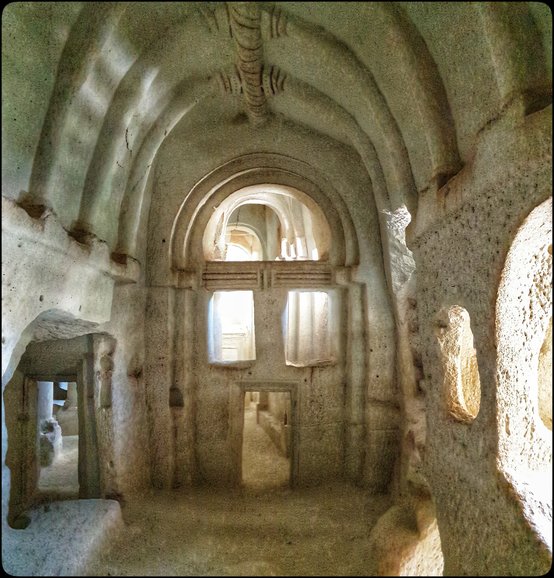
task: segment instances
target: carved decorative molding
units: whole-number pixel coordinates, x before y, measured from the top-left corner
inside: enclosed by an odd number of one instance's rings
[[[239,73],[235,65],[233,68],[221,70],[216,73],[216,78],[219,86],[223,93],[238,95],[243,94],[242,82]]]
[[[278,67],[274,65],[267,66],[269,67],[264,67],[262,77],[262,85],[265,96],[272,96],[281,93],[284,88],[284,83],[286,79],[286,74]]]
[[[219,27],[215,13],[215,10],[208,6],[204,3],[199,3],[197,8],[199,12],[202,16],[206,22],[210,32],[215,33],[219,31]]]
[[[284,90],[284,85],[287,75],[278,67],[274,65],[262,67],[262,91],[266,97],[277,95]],[[237,66],[233,66],[232,68],[224,69],[217,72],[215,76],[218,86],[223,93],[235,95],[239,95],[244,94],[243,86]]]
[[[260,290],[274,287],[293,288],[310,288],[329,287],[337,284],[334,268],[329,264],[324,262],[302,261],[262,261],[258,262],[207,262],[202,273],[202,284],[207,290],[230,289],[238,290],[243,289]]]
[[[287,35],[287,20],[286,15],[280,8],[273,6],[268,9],[269,23],[269,39],[277,38]]]
[[[237,49],[238,61],[237,66],[249,118],[256,126],[261,124],[267,119],[267,103],[262,84],[263,56],[263,45],[261,31],[261,11],[257,2],[227,2],[231,33]]]

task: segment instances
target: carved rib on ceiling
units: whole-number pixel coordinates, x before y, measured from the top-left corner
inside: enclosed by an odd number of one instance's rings
[[[112,32],[117,26],[127,7],[127,3],[111,3],[99,4],[95,3],[84,7],[71,31],[60,59],[56,81],[42,128],[30,181],[30,191],[34,197],[44,199],[48,198],[53,171],[62,148],[61,144],[64,136],[64,130],[69,109],[76,95],[87,79],[93,63]]]
[[[237,52],[237,67],[241,80],[243,93],[248,115],[254,125],[260,125],[264,123],[267,117],[267,103],[262,84],[263,56],[263,46],[261,30],[261,11],[257,2],[227,2],[230,24],[230,28]]]
[[[261,80],[261,84],[264,94],[274,96],[280,93],[284,90],[284,86],[287,76],[285,72],[275,65],[271,65],[262,67]],[[214,75],[220,90],[224,93],[235,95],[240,95],[244,92],[239,72],[236,66],[220,70]]]

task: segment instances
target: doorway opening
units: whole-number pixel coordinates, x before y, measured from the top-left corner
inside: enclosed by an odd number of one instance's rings
[[[244,409],[242,447],[242,485],[254,489],[272,489],[285,488],[291,485],[292,427],[291,402],[291,395],[289,391],[244,391]]]
[[[97,498],[101,497],[99,456],[96,430],[98,387],[93,378],[94,340],[106,337],[89,334],[69,339],[53,339],[29,343],[3,393],[8,445],[5,459],[11,475],[8,523],[14,528],[25,529],[30,521],[26,512],[40,503],[67,500]]]
[[[79,457],[79,431],[77,385],[76,381],[55,382],[37,381],[38,403],[37,423],[38,429],[38,451],[40,470],[37,487],[38,498],[59,499],[78,499],[79,495],[78,461]]]

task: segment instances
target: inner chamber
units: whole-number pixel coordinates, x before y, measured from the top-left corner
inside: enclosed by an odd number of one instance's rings
[[[277,391],[246,391],[244,398],[244,413],[242,455],[242,486],[254,489],[288,488],[290,482],[291,452],[292,434],[291,411],[291,397],[289,392]]]

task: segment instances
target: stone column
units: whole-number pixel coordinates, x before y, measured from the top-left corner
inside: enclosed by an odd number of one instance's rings
[[[38,393],[38,406],[37,410],[38,424],[39,428],[44,420],[52,419],[53,405],[53,382],[47,381],[37,381]]]
[[[149,287],[148,292],[145,325],[145,382],[149,429],[152,484],[156,489],[167,489],[172,487],[174,470],[174,451],[173,422],[170,405],[170,389],[174,379],[174,354],[175,310],[175,289],[168,287]],[[184,320],[179,319],[179,324]]]
[[[87,336],[87,352],[83,357],[83,361],[77,377],[78,411],[78,418],[82,426],[78,440],[79,456],[79,499],[100,498],[100,477],[94,396],[94,367],[93,336]]]
[[[38,394],[37,423],[39,431],[39,443],[40,465],[44,467],[51,465],[57,455],[61,452],[62,446],[62,434],[61,429],[57,421],[53,416],[53,382],[43,381],[37,381]]]
[[[77,386],[76,382],[67,382],[67,397],[63,407],[67,409],[77,407]]]
[[[365,402],[364,392],[366,376],[366,341],[364,335],[364,306],[361,284],[352,284],[348,287],[347,300],[347,341],[346,345],[347,359],[347,371],[349,386],[346,391],[346,419],[347,425],[345,455],[345,469],[347,477],[354,482],[360,482],[362,475],[364,456],[364,450],[366,445],[364,416]]]
[[[196,467],[194,448],[195,441],[194,392],[194,386],[191,368],[194,362],[194,349],[196,293],[189,289],[178,289],[175,293],[175,318],[180,321],[175,324],[174,341],[174,378],[170,391],[170,408],[172,420],[174,446],[172,487],[178,487],[191,485],[195,479]]]
[[[61,428],[63,436],[78,435],[79,433],[78,423],[77,392],[77,386],[76,382],[62,382],[59,386],[67,385],[67,396],[64,404],[57,413],[57,420]]]

